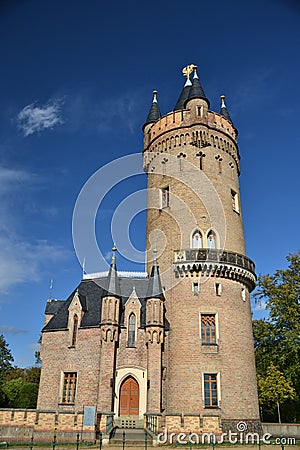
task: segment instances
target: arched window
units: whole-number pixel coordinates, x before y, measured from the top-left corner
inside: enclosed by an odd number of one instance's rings
[[[70,345],[75,346],[77,337],[78,327],[78,316],[75,314],[73,318],[73,325],[72,340],[72,344]]]
[[[128,347],[134,347],[135,345],[135,333],[136,321],[136,317],[134,313],[131,313],[129,317],[128,326]]]
[[[202,235],[200,231],[198,230],[197,230],[193,233],[192,240],[192,248],[202,248]]]
[[[210,230],[208,233],[207,238],[207,245],[209,249],[215,249],[216,247],[216,233],[215,235],[214,231]]]

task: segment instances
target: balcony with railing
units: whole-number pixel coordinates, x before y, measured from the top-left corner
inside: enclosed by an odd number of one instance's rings
[[[174,269],[176,276],[186,276],[190,273],[197,272],[204,272],[229,278],[240,279],[245,282],[248,283],[251,290],[254,288],[256,279],[255,270],[255,265],[253,261],[244,255],[238,253],[220,249],[202,248],[198,248],[196,249],[183,249],[174,251]]]

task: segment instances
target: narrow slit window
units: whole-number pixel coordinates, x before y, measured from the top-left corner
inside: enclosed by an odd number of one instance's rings
[[[134,313],[131,313],[129,317],[128,328],[128,347],[134,347],[135,345],[135,335],[136,321],[136,317]]]
[[[78,316],[75,314],[73,318],[73,323],[72,340],[71,345],[74,346],[75,346],[77,338],[78,328]]]
[[[232,207],[235,212],[239,213],[239,207],[238,194],[233,190],[231,190],[231,197]]]
[[[166,187],[161,189],[161,209],[163,209],[169,207],[169,202],[170,198],[169,193],[169,187]]]
[[[215,291],[217,296],[221,296],[222,292],[222,284],[220,283],[215,283]]]
[[[193,291],[194,295],[199,295],[199,283],[193,283]]]

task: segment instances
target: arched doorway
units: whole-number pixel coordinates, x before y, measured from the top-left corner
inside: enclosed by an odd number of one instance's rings
[[[133,377],[129,376],[123,382],[120,388],[119,415],[139,415],[139,386],[137,382]]]

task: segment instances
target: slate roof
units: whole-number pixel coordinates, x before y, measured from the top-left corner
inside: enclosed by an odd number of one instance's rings
[[[203,89],[201,85],[200,81],[198,77],[195,72],[195,74],[193,78],[192,86],[191,86],[189,91],[188,98],[185,102],[185,107],[189,100],[199,98],[206,100],[208,104],[208,108],[210,106],[210,102],[209,101],[206,97]]]
[[[163,288],[162,290],[161,282],[159,274],[159,270],[156,259],[155,258],[152,268],[151,275],[149,280],[147,294],[146,298],[157,298],[164,299]]]
[[[184,109],[186,100],[188,99],[190,89],[192,85],[191,81],[188,79],[185,84],[178,99],[176,104],[174,108],[174,111],[180,110]]]
[[[161,114],[157,100],[156,96],[157,92],[158,91],[153,91],[154,96],[151,107],[150,108],[145,124],[143,126],[143,130],[147,124],[153,123],[157,121],[161,116]]]
[[[119,280],[117,272],[116,262],[115,253],[116,249],[114,246],[113,251],[112,261],[111,263],[107,279],[105,289],[105,294],[103,295],[115,295],[119,298],[121,296]]]
[[[82,328],[99,327],[101,320],[101,312],[102,298],[106,292],[105,287],[107,284],[107,277],[95,279],[83,280],[65,301],[55,301],[47,302],[46,309],[46,314],[55,314],[42,330],[44,332],[60,330],[66,330],[68,326],[68,309],[77,289],[81,303],[85,301],[85,311],[80,326]],[[145,326],[146,299],[148,290],[149,279],[118,277],[120,286],[121,302],[122,300],[120,325],[124,326],[124,314],[125,304],[131,294],[134,287],[141,304],[141,327]]]
[[[221,96],[222,103],[221,105],[220,114],[229,121],[230,121],[232,125],[233,124],[232,120],[230,116],[227,108],[224,101],[225,97],[226,96]]]
[[[63,300],[55,300],[49,299],[47,302],[45,312],[45,314],[55,315],[58,311],[62,305],[65,301]]]

